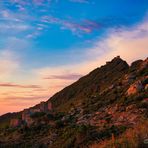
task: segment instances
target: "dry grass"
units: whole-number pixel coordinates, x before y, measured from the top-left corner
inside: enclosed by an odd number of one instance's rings
[[[112,137],[112,138],[108,140],[105,140],[99,143],[96,143],[90,146],[90,148],[144,148],[148,147],[148,143],[147,146],[144,142],[145,139],[148,139],[148,121],[144,121],[133,128],[129,129],[119,137],[117,137],[115,138],[113,134]]]

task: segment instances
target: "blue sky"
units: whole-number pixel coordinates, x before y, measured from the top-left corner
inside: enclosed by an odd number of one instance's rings
[[[148,1],[146,0],[138,1],[140,0],[115,0],[111,1],[107,0],[45,0],[1,0],[0,4],[1,10],[0,17],[1,15],[0,25],[2,30],[0,36],[1,48],[5,48],[7,40],[11,40],[11,38],[21,39],[25,42],[23,47],[20,45],[19,49],[11,49],[13,50],[22,56],[24,66],[31,67],[31,66],[54,65],[64,64],[70,60],[67,56],[71,50],[79,50],[83,51],[86,46],[93,46],[93,40],[104,35],[109,28],[120,28],[120,27],[133,25],[139,21],[143,19],[143,17],[147,11],[147,7]],[[21,41],[17,43],[22,45]],[[27,43],[29,47],[25,47]],[[75,57],[72,61],[75,62]],[[81,61],[81,59],[76,59]]]
[[[24,101],[17,109],[17,110],[37,103],[42,100],[47,100],[47,98],[59,90],[75,81],[81,76],[88,73],[91,70],[105,63],[106,60],[110,60],[115,56],[120,55],[130,63],[132,61],[139,58],[144,59],[148,54],[148,0],[0,0],[0,70],[1,74],[0,83],[1,92],[0,103],[6,106],[14,106],[12,110],[16,111],[16,102],[20,99]],[[41,92],[41,95],[35,95],[37,90]]]

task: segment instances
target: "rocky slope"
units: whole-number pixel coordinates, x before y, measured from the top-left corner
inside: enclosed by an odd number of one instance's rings
[[[59,148],[82,148],[96,146],[100,145],[103,141],[116,141],[113,139],[121,139],[118,138],[132,128],[142,124],[142,128],[147,125],[148,109],[148,63],[148,59],[135,61],[130,66],[123,60],[119,57],[115,57],[112,61],[105,63],[107,64],[96,69],[87,75],[81,78],[76,82],[56,94],[46,102],[42,102],[35,106],[18,113],[3,115],[0,119],[0,147],[31,147],[36,148],[40,147]],[[143,142],[147,137],[148,133],[145,129],[145,133],[143,133],[137,141],[136,147],[147,147],[148,145]],[[127,141],[127,147],[133,148],[132,142]],[[120,147],[125,146],[121,142]],[[115,143],[113,145],[109,147],[115,147]],[[102,144],[105,148],[105,143]]]

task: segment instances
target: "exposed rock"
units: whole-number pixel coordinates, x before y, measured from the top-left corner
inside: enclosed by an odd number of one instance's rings
[[[144,60],[140,66],[140,70],[142,70],[148,68],[148,58]]]
[[[67,115],[67,116],[62,117],[61,121],[63,121],[64,122],[69,120],[70,116],[71,115]]]
[[[49,100],[48,105],[48,111],[51,111],[52,109],[52,104]]]
[[[136,81],[134,84],[130,85],[129,89],[127,90],[127,94],[128,96],[133,95],[139,92],[143,89],[143,85],[142,85],[141,81]]]
[[[106,109],[108,110],[106,110],[108,114],[113,114],[120,109],[119,105],[117,103],[115,106],[108,108]]]
[[[89,120],[90,116],[91,118],[91,114],[88,114],[84,115],[78,118],[76,123],[80,125],[81,124],[88,125],[90,121]]]
[[[49,100],[48,102],[41,102],[39,105],[40,112],[47,112],[52,110],[52,104]]]
[[[93,95],[92,92],[94,93],[94,88],[97,88],[97,92],[101,92],[106,88],[113,84],[113,81],[116,80],[124,75],[125,75],[129,68],[129,66],[126,61],[122,60],[119,56],[115,58],[110,62],[106,65],[100,67],[96,69],[84,77],[83,77],[76,82],[69,86],[57,93],[53,96],[50,99],[54,108],[59,108],[59,107],[64,105],[64,104],[73,100],[79,96],[79,97],[82,95],[84,97],[92,95]],[[93,92],[92,90],[93,87]],[[84,95],[85,93],[85,96]]]
[[[25,123],[26,121],[27,126],[31,126],[34,122],[34,120],[29,116],[31,115],[27,115],[25,118]]]
[[[48,110],[48,104],[45,102],[41,102],[39,108],[40,106],[40,111],[43,112],[47,112]]]
[[[79,147],[82,141],[84,145],[93,142],[92,140],[94,139],[98,141],[104,139],[108,138],[114,131],[116,134],[116,127],[120,137],[120,129],[124,131],[123,126],[127,129],[131,127],[144,119],[146,115],[147,111],[147,106],[148,100],[145,94],[147,90],[147,80],[146,71],[139,71],[141,65],[141,69],[145,68],[143,61],[139,61],[133,64],[133,69],[131,70],[125,62],[120,59],[120,57],[116,57],[112,62],[108,62],[107,66],[103,66],[102,68],[98,68],[94,71],[70,86],[64,89],[53,97],[52,100],[48,100],[47,102],[43,102],[31,108],[25,110],[21,112],[16,116],[10,118],[14,120],[12,120],[10,125],[13,127],[18,127],[20,124],[18,119],[13,119],[18,117],[22,114],[22,124],[21,128],[14,128],[15,132],[10,132],[6,130],[6,138],[0,134],[0,139],[9,143],[12,138],[12,144],[14,141],[18,141],[22,144],[29,142],[29,145],[33,147],[61,147],[61,143],[63,147]],[[16,134],[21,137],[16,140],[12,136]],[[138,93],[137,96],[129,97],[126,95],[132,95]],[[102,137],[102,134],[106,136],[108,137]],[[20,142],[22,139],[22,143]],[[77,135],[82,134],[79,136]]]
[[[22,115],[22,119],[26,125],[27,124],[29,126],[33,124],[34,122],[32,118],[31,117],[32,114],[36,112],[33,112],[38,110],[31,110],[27,109],[23,111]]]
[[[126,107],[126,111],[130,111],[136,107],[136,106],[137,105],[134,104],[130,105]]]
[[[30,115],[30,110],[26,109],[22,112],[22,120],[25,121],[27,116]]]
[[[123,79],[122,82],[123,84],[128,83],[130,83],[134,81],[135,77],[135,75],[131,74],[126,74]]]
[[[11,119],[10,123],[10,127],[19,127],[21,125],[22,121],[19,119]]]
[[[131,64],[130,69],[130,70],[134,71],[132,70],[135,70],[139,69],[140,66],[143,62],[143,60],[139,60],[135,61]]]
[[[147,103],[148,103],[148,98],[145,98],[145,100],[144,98],[142,102]]]
[[[148,90],[148,84],[145,85],[145,90]]]

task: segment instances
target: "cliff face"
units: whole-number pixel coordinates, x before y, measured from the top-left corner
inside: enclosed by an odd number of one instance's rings
[[[123,134],[127,132],[131,127],[135,127],[135,131],[140,138],[134,141],[137,145],[137,147],[146,146],[143,142],[144,138],[148,138],[148,130],[138,132],[136,129],[146,129],[140,126],[146,127],[148,123],[147,117],[148,117],[148,78],[148,57],[145,61],[140,60],[136,61],[129,66],[126,62],[119,57],[116,57],[111,61],[89,73],[89,74],[81,78],[76,82],[56,94],[46,102],[42,102],[34,107],[25,110],[19,113],[10,114],[0,117],[0,125],[6,121],[10,123],[10,126],[4,129],[0,129],[0,147],[20,146],[21,147],[35,147],[39,146],[44,147],[59,148],[84,148],[90,146],[94,143],[99,143],[100,148],[102,140],[105,140],[119,138]],[[133,148],[135,145],[131,145],[131,141],[127,141],[128,148]],[[126,144],[121,142],[120,146]],[[114,143],[113,147],[118,147]]]

